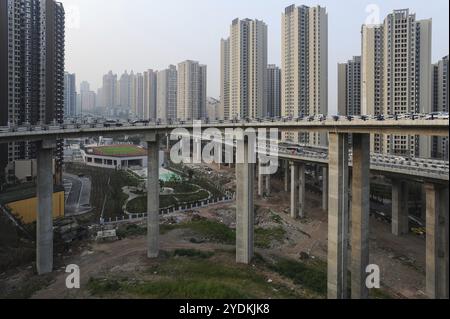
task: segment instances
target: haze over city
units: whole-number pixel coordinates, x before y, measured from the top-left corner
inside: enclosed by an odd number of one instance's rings
[[[263,20],[268,26],[268,64],[281,65],[281,15],[285,8],[291,4],[312,6],[317,5],[325,6],[328,14],[329,31],[329,113],[333,113],[337,107],[337,63],[345,62],[353,56],[361,55],[361,25],[377,17],[378,7],[380,24],[388,13],[395,9],[410,8],[411,12],[417,14],[417,19],[433,19],[432,59],[433,63],[448,54],[448,37],[449,4],[447,0],[433,0],[431,6],[429,2],[415,0],[375,1],[371,0],[319,1],[264,0],[260,1],[250,0],[213,1],[205,0],[172,0],[164,1],[132,0],[62,0],[67,14],[66,25],[66,70],[77,74],[77,85],[84,80],[89,82],[94,90],[101,86],[102,76],[110,70],[120,75],[124,70],[139,72],[149,69],[159,70],[188,59],[199,61],[208,66],[208,96],[220,98],[220,39],[228,36],[231,22],[234,18],[247,18]]]

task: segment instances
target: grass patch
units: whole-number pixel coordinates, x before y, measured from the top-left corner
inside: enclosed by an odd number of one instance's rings
[[[31,298],[34,294],[44,288],[49,286],[52,282],[51,275],[47,275],[43,276],[35,276],[21,282],[16,289],[7,293],[6,295],[0,295],[1,298],[8,299],[27,299]]]
[[[187,204],[199,201],[206,200],[209,198],[209,192],[205,190],[201,190],[199,191],[194,193],[188,194],[174,194],[174,196],[177,200],[179,204]]]
[[[245,299],[260,298],[264,299],[271,298],[302,298],[300,296],[286,287],[279,284],[270,283],[256,271],[250,267],[234,264],[234,259],[226,254],[226,260],[213,258],[203,258],[198,256],[199,252],[178,251],[178,254],[193,255],[174,258],[161,258],[157,264],[149,268],[145,274],[146,278],[138,282],[131,282],[126,279],[119,279],[91,278],[87,287],[94,296],[107,297],[121,295],[142,298],[173,299]]]
[[[197,221],[193,221],[170,225],[164,224],[160,225],[160,234],[163,235],[175,230],[180,229],[192,231],[194,236],[195,235],[201,238],[203,240],[193,239],[199,243],[206,241],[225,244],[234,245],[235,241],[236,234],[234,230],[221,223],[215,221],[207,220],[199,220]]]
[[[195,221],[173,225],[165,226],[163,232],[172,230],[177,229],[186,229],[190,230],[207,241],[212,242],[233,245],[231,244],[235,244],[235,238],[236,236],[235,231],[223,224],[218,222],[207,220],[202,220],[198,221]]]
[[[174,225],[160,225],[160,233],[165,234],[173,230],[180,229],[186,229],[193,232],[202,239],[200,242],[206,241],[231,245],[234,245],[236,241],[236,232],[224,224],[219,222],[208,220],[202,220],[198,221],[194,221],[182,223]],[[255,231],[255,247],[269,249],[274,241],[283,242],[286,231],[281,227],[276,227],[268,229],[256,228]],[[198,241],[199,238],[195,238],[194,241]]]
[[[283,218],[282,220],[281,216],[278,215],[272,212],[271,213],[271,219],[274,223],[282,225],[281,224],[283,223]]]
[[[271,248],[272,243],[275,241],[281,243],[284,241],[284,237],[286,233],[286,231],[281,227],[275,227],[270,229],[256,228],[255,231],[255,246],[260,248],[264,248],[266,249]]]
[[[100,155],[107,156],[123,156],[125,155],[129,157],[138,156],[145,156],[147,152],[143,149],[136,146],[130,145],[124,145],[122,146],[108,146],[100,147],[96,149],[97,153],[100,153]]]
[[[274,263],[268,265],[269,269],[278,273],[283,276],[292,280],[296,284],[300,285],[304,288],[314,292],[322,296],[326,296],[327,290],[327,269],[325,263],[317,260],[309,263],[304,263],[289,259],[283,258]]]
[[[214,254],[213,252],[205,252],[197,250],[191,249],[176,249],[174,253],[175,256],[184,257],[199,258],[204,259],[208,259],[215,255]]]
[[[125,226],[120,226],[117,231],[117,236],[120,238],[125,238],[139,236],[143,236],[147,234],[147,229],[146,227],[142,227],[134,224],[130,224]]]
[[[371,299],[394,299],[394,297],[383,289],[370,289],[369,291],[369,295]]]

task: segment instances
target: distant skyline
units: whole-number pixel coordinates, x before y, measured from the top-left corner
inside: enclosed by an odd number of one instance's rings
[[[77,74],[77,89],[81,81],[89,81],[92,91],[101,86],[102,76],[110,70],[119,75],[126,71],[143,72],[148,69],[160,70],[188,59],[199,61],[208,66],[208,96],[220,98],[220,39],[228,36],[231,23],[234,18],[249,18],[263,20],[268,26],[269,55],[268,63],[281,66],[281,15],[285,8],[291,4],[312,6],[319,5],[327,8],[329,23],[329,112],[334,113],[337,108],[337,64],[348,60],[361,53],[361,25],[376,18],[378,8],[381,21],[394,9],[409,8],[418,20],[433,18],[433,39],[432,62],[434,63],[449,53],[449,12],[449,2],[445,0],[424,1],[420,0],[347,0],[303,1],[299,2],[280,0],[167,0],[163,1],[143,0],[61,0],[66,10],[66,71]]]

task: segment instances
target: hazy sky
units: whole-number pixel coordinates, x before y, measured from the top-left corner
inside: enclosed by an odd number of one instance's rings
[[[66,71],[77,73],[77,83],[85,80],[91,83],[91,87],[95,90],[101,85],[102,75],[111,70],[119,76],[124,70],[142,72],[147,69],[162,69],[188,59],[200,61],[208,66],[208,95],[218,98],[220,93],[219,75],[220,51],[220,39],[228,36],[231,22],[234,18],[257,18],[267,23],[269,34],[269,63],[281,65],[281,15],[285,7],[292,4],[313,6],[319,4],[327,8],[329,19],[329,96],[330,112],[336,109],[337,91],[337,62],[344,62],[355,55],[360,55],[360,26],[367,21],[376,21],[378,15],[381,20],[394,9],[410,8],[416,15],[417,19],[433,18],[433,63],[449,53],[449,0],[321,0],[314,1],[254,0],[61,0],[64,4],[66,9]]]

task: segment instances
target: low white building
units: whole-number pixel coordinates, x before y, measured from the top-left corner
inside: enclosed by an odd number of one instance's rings
[[[82,153],[85,164],[90,166],[114,169],[143,168],[147,166],[148,161],[147,156],[147,149],[134,145],[125,144],[123,145],[93,146],[87,147]]]

